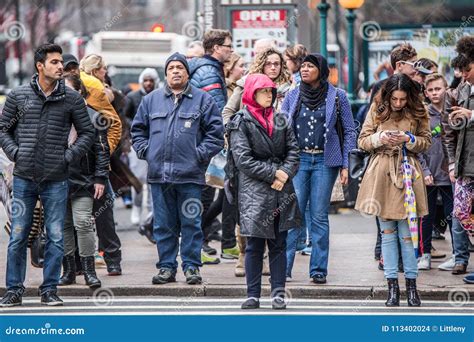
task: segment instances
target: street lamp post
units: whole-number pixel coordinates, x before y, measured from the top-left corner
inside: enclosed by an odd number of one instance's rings
[[[348,97],[350,101],[354,100],[356,97],[354,93],[354,60],[355,62],[354,53],[354,24],[356,17],[355,10],[359,8],[364,4],[364,0],[339,0],[339,4],[344,8],[348,10],[346,14],[346,18],[348,22],[348,79]]]
[[[356,18],[356,14],[355,14],[353,9],[348,9],[346,14],[346,18],[348,22],[348,80],[348,96],[350,101],[355,100],[354,87],[354,22]]]
[[[320,4],[317,7],[320,13],[320,38],[321,36],[320,43],[320,52],[323,56],[327,58],[327,14],[330,7],[330,5],[325,1],[327,0],[322,0]]]
[[[18,55],[18,74],[19,84],[22,85],[23,81],[23,62],[22,64],[23,59],[22,42],[21,35],[18,40],[17,38],[15,42],[15,43]],[[20,22],[20,3],[19,5],[20,0],[16,0],[15,3],[15,17],[18,22]]]

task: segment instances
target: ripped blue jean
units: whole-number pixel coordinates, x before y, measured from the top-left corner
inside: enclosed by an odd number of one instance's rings
[[[399,253],[398,244],[400,244],[404,270],[405,274],[405,278],[412,279],[416,279],[418,274],[417,259],[415,255],[414,247],[412,241],[407,220],[397,220],[388,221],[379,217],[381,233],[382,233],[382,252],[384,263],[384,274],[386,279],[393,279],[398,278],[398,267]]]

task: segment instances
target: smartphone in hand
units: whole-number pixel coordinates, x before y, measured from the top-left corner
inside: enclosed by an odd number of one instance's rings
[[[387,135],[392,136],[397,136],[401,133],[399,131],[395,130],[390,130],[392,131],[387,131]]]

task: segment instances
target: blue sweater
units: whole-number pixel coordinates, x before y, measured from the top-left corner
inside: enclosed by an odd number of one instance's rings
[[[324,155],[325,165],[329,167],[339,167],[348,168],[348,152],[356,147],[356,134],[353,117],[350,104],[344,91],[338,89],[331,85],[329,85],[326,103],[326,134],[324,148]],[[293,120],[299,108],[296,109],[300,92],[299,88],[295,88],[287,94],[282,105],[281,112],[286,114],[291,125],[293,125]],[[339,98],[339,103],[341,110],[341,117],[344,130],[344,136],[343,151],[341,151],[339,140],[336,129],[336,107],[335,105],[336,93]]]

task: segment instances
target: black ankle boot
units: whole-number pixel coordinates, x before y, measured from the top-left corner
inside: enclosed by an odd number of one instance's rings
[[[97,277],[95,269],[95,260],[94,256],[90,256],[88,257],[81,257],[81,261],[85,280],[86,284],[92,289],[98,288],[101,287],[101,282]]]
[[[388,298],[384,305],[388,306],[386,307],[399,306],[400,300],[400,291],[399,286],[398,279],[387,279],[388,285]]]
[[[59,280],[58,285],[61,286],[70,285],[75,283],[76,276],[75,269],[75,259],[73,255],[71,256],[64,256],[63,259],[62,263],[63,267],[63,274]]]
[[[406,279],[406,286],[407,298],[408,306],[415,306],[417,307],[421,305],[421,301],[416,287],[416,279]]]

